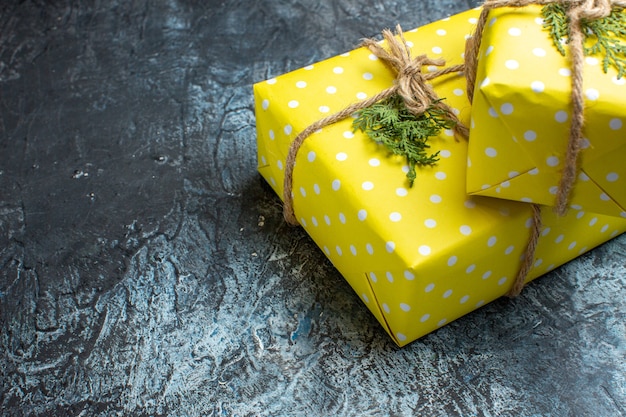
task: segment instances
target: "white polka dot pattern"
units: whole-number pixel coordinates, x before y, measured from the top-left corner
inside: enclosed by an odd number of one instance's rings
[[[403,171],[407,168],[402,158],[393,156],[360,133],[352,133],[351,118],[322,129],[305,141],[297,156],[293,188],[295,212],[302,226],[338,269],[397,344],[403,345],[497,298],[508,290],[527,239],[530,210],[526,204],[496,199],[468,198],[465,192],[467,142],[450,137],[444,132],[430,144],[442,156],[436,166],[418,170],[414,188],[409,187]],[[378,60],[371,59],[369,51],[360,49],[276,78],[272,83],[262,82],[255,85],[259,162],[259,171],[281,196],[288,148],[296,134],[321,116],[320,107],[328,108],[329,113],[336,112],[355,100],[360,92],[370,97],[393,83],[389,70]],[[537,256],[542,261],[532,269],[529,278],[534,278],[578,255],[580,249],[593,247],[626,229],[626,220],[583,212],[579,219],[576,211],[557,221],[550,210],[545,210],[544,221],[551,231],[540,239]],[[472,10],[443,22],[437,22],[405,35],[415,46],[415,55],[439,47],[446,56],[461,56],[464,36],[472,32],[478,10]],[[464,94],[466,87],[462,77],[448,77],[444,82],[434,82],[434,88],[455,108],[460,109],[459,117],[469,125],[469,105]],[[503,154],[499,144],[481,148],[483,157],[497,160]],[[500,119],[502,113],[518,111],[514,102],[506,101],[494,106]],[[522,170],[508,178],[509,169],[505,172],[512,188]],[[541,131],[536,130],[533,142],[542,142]],[[331,94],[327,93],[329,85],[337,89]],[[288,106],[292,100],[300,104],[295,107]],[[605,177],[618,172],[613,170],[604,173]],[[560,243],[554,243],[558,235],[563,235]]]
[[[542,26],[532,23],[540,12],[540,6],[530,6],[521,13],[511,9],[500,9],[490,12],[492,24],[483,33],[477,76],[478,87],[471,113],[472,118],[471,139],[468,152],[472,165],[467,167],[467,193],[554,206],[556,195],[556,185],[565,165],[565,155],[571,120],[571,73],[569,61],[555,49]],[[589,211],[618,216],[626,209],[626,165],[623,161],[626,150],[625,134],[626,109],[626,77],[618,79],[616,70],[612,68],[605,74],[601,64],[602,56],[586,56],[584,63],[585,136],[581,144],[580,171],[588,180],[577,180],[570,198],[571,204],[580,206]],[[508,172],[514,170],[520,173],[513,181],[509,181]]]

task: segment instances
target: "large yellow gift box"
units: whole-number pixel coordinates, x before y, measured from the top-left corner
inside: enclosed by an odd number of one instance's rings
[[[555,46],[548,30],[544,29],[540,6],[534,5],[521,8],[502,8],[491,10],[482,36],[472,113],[467,180],[467,193],[549,205],[554,205],[560,179],[564,168],[571,117],[571,71],[570,57],[561,55]],[[626,76],[619,78],[617,70],[611,66],[604,73],[601,54],[585,57],[583,73],[583,88],[585,99],[583,138],[577,179],[569,199],[569,206],[574,209],[626,217],[626,92]]]
[[[388,151],[352,127],[352,119],[348,118],[312,134],[299,149],[294,169],[292,192],[296,218],[345,278],[395,342],[402,346],[505,294],[511,286],[527,244],[531,223],[531,204],[466,194],[467,141],[455,139],[449,130],[430,140],[431,150],[439,153],[440,160],[435,166],[419,169],[413,187],[409,187],[406,175],[407,167],[402,157],[389,155]],[[259,171],[278,194],[282,196],[287,152],[295,136],[316,120],[340,110],[353,102],[369,97],[392,85],[394,74],[364,47],[327,60],[257,84],[254,88],[257,122]],[[528,281],[543,274],[626,230],[626,220],[577,211],[560,218],[543,209],[544,225]],[[405,37],[415,56],[422,53],[444,58],[451,64],[462,63],[464,37],[473,31],[478,11],[472,10],[406,33]],[[436,79],[433,84],[439,96],[446,99],[464,123],[469,123],[470,109],[465,92],[465,81],[462,75],[455,73]]]

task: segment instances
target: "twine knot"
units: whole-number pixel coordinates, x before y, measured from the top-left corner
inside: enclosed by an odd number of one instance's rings
[[[604,18],[608,17],[611,13],[612,9],[612,0],[585,0],[578,6],[573,8],[578,15],[582,18],[590,20],[595,20]]]

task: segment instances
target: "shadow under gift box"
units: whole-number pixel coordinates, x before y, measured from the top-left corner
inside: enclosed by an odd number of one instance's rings
[[[481,195],[554,206],[561,174],[565,165],[567,144],[571,118],[571,74],[569,57],[562,56],[554,46],[548,30],[543,28],[540,5],[521,8],[503,8],[490,11],[482,39],[477,70],[477,80],[472,110],[467,191],[473,195]],[[626,81],[626,76],[619,79],[617,70],[611,67],[604,74],[601,54],[586,57],[584,67],[585,120],[583,149],[579,158],[579,174],[569,200],[570,206],[574,209],[626,217]]]
[[[307,232],[345,278],[396,343],[402,346],[503,295],[508,291],[516,274],[529,237],[532,209],[528,204],[486,197],[474,197],[466,195],[467,141],[455,139],[449,130],[430,140],[431,150],[439,152],[440,159],[436,166],[418,169],[414,186],[410,189],[405,174],[407,168],[402,157],[389,155],[388,151],[352,128],[352,118],[321,129],[308,138],[298,152],[293,177],[293,197],[296,217]],[[294,137],[313,122],[335,112],[360,99],[371,96],[392,85],[394,74],[367,50],[361,48],[255,85],[259,171],[278,194],[282,196],[286,154]],[[526,279],[530,281],[626,230],[626,219],[573,211],[567,217],[557,218],[549,208],[543,210],[544,229],[538,244],[534,265]],[[465,37],[472,32],[479,11],[472,10],[404,34],[415,55],[426,53],[432,57],[442,57],[450,64],[461,64]],[[433,84],[438,94],[455,109],[464,123],[468,123],[470,108],[465,92],[465,79],[457,73],[434,80]]]

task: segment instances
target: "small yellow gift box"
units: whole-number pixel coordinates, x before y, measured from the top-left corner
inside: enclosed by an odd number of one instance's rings
[[[491,10],[482,36],[472,113],[467,180],[468,194],[494,197],[548,205],[554,205],[565,163],[568,135],[572,114],[570,57],[561,55],[555,46],[548,30],[544,29],[540,6],[533,5],[521,8],[502,8]],[[583,88],[585,99],[582,149],[578,163],[578,174],[568,201],[573,209],[626,217],[626,92],[626,77],[618,78],[618,71],[611,66],[605,74],[601,55],[585,57],[583,72]]]
[[[528,241],[532,210],[529,204],[466,194],[467,141],[455,139],[450,130],[430,139],[431,150],[439,153],[440,160],[435,166],[418,169],[414,187],[409,187],[405,174],[408,168],[402,157],[390,155],[388,151],[352,127],[352,119],[348,118],[324,128],[311,135],[298,151],[294,168],[292,192],[296,218],[350,284],[396,343],[402,346],[505,294],[512,284]],[[282,195],[288,149],[298,133],[317,120],[342,109],[354,102],[374,95],[393,84],[393,73],[364,47],[254,85],[257,122],[259,171],[278,194]],[[544,226],[527,281],[539,276],[626,230],[626,219],[576,212],[561,218],[544,209]],[[404,34],[415,55],[427,53],[431,56],[444,58],[451,64],[462,63],[464,38],[473,31],[478,11],[472,10]],[[455,73],[435,79],[435,91],[451,105],[464,123],[469,121],[470,107],[465,94],[465,81],[462,75]]]

